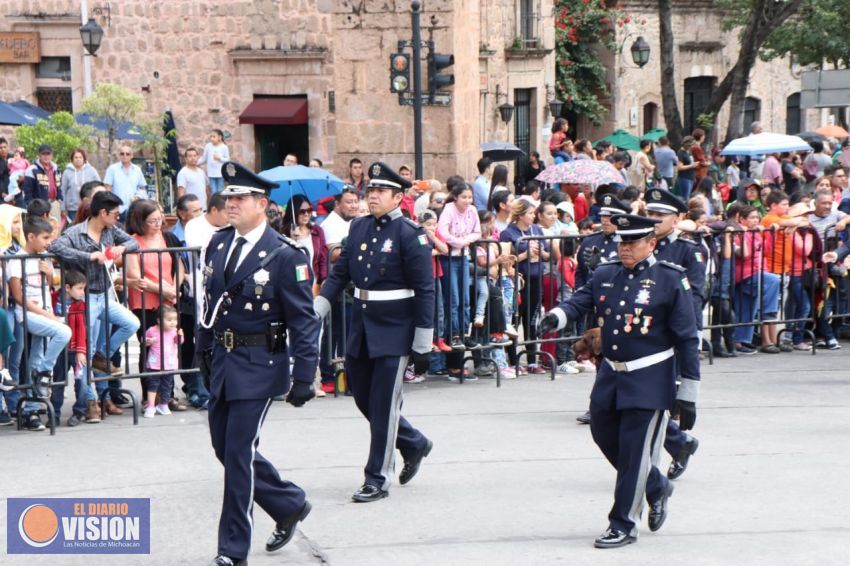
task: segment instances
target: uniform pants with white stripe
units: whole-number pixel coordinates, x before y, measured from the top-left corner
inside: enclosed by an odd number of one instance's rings
[[[370,423],[371,438],[369,455],[365,469],[365,483],[387,490],[391,482],[390,477],[394,471],[395,447],[401,452],[403,459],[413,455],[427,444],[426,437],[401,416],[402,398],[402,383],[409,356],[393,356],[373,358],[368,357],[365,340],[363,340],[360,355],[356,357],[348,355],[345,362],[346,376],[358,408]]]
[[[634,536],[638,535],[638,526],[645,499],[650,502],[657,501],[666,490],[668,481],[657,467],[659,453],[663,440],[666,423],[666,413],[660,410],[642,409],[630,409],[618,410],[591,403],[591,429],[593,438],[607,459],[617,471],[614,502],[609,515],[609,526]]]
[[[229,557],[243,559],[249,555],[253,525],[253,503],[255,502],[277,522],[282,522],[301,510],[305,502],[305,492],[292,482],[282,480],[274,466],[257,451],[260,431],[272,399],[227,401],[213,396],[209,404],[209,422],[211,439],[216,456],[225,468],[224,491],[218,536],[218,552]]]
[[[677,422],[673,420],[668,420],[664,444],[664,448],[674,460],[678,460],[682,450],[685,446],[689,436],[683,431],[680,428]]]

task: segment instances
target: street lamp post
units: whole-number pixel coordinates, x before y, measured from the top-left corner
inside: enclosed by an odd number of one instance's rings
[[[650,46],[643,36],[639,36],[632,45],[630,49],[633,62],[640,68],[644,67],[648,62],[650,55]]]

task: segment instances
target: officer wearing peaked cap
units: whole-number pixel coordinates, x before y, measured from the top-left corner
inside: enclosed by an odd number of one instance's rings
[[[589,235],[582,241],[577,255],[578,259],[575,280],[575,287],[578,288],[584,285],[599,264],[617,260],[617,244],[615,240],[616,226],[609,221],[612,215],[630,212],[630,207],[616,198],[615,194],[607,193],[598,197],[600,208],[601,231]],[[590,424],[590,410],[575,419],[582,424]],[[594,317],[590,316],[585,327],[590,328],[595,326]]]
[[[346,375],[358,408],[370,423],[371,439],[364,484],[352,497],[356,502],[372,502],[387,496],[397,447],[405,461],[399,479],[401,485],[409,482],[418,471],[422,461],[431,452],[432,442],[400,415],[402,403],[402,380],[412,350],[418,364],[425,362],[432,348],[434,289],[430,244],[422,228],[404,217],[399,207],[405,190],[412,185],[383,163],[373,163],[368,170],[370,181],[366,190],[371,215],[353,220],[346,243],[337,262],[315,301],[316,312],[323,317],[329,312],[331,301],[337,300],[348,282],[355,283],[354,300],[345,361]]]
[[[655,251],[656,258],[681,266],[686,272],[691,288],[692,307],[694,312],[697,329],[702,329],[702,313],[704,302],[705,269],[704,250],[700,245],[688,240],[679,238],[676,228],[680,214],[687,212],[687,205],[678,197],[665,189],[653,188],[645,192],[647,215],[658,220],[655,231],[659,241]],[[668,425],[664,446],[666,451],[671,455],[672,460],[668,473],[669,479],[676,479],[682,475],[686,469],[691,455],[697,450],[699,443],[697,439],[683,432],[675,421],[670,420]]]
[[[609,514],[609,528],[594,542],[597,548],[613,548],[636,542],[644,497],[650,502],[649,527],[653,532],[661,527],[667,516],[667,501],[673,490],[671,482],[657,469],[657,460],[664,432],[667,412],[675,405],[682,411],[682,426],[687,429],[693,424],[699,380],[698,335],[694,321],[688,282],[681,267],[656,259],[653,253],[656,243],[654,231],[657,220],[633,215],[614,215],[611,220],[617,227],[619,260],[600,265],[585,286],[577,290],[572,298],[550,311],[540,322],[539,332],[560,328],[595,309],[601,331],[603,358],[591,394],[591,429],[594,440],[617,471],[613,506]],[[677,365],[681,371],[682,383],[676,390]]]
[[[223,177],[229,184],[221,193],[227,200],[227,210],[230,226],[214,234],[202,258],[206,307],[198,339],[202,370],[210,377],[209,427],[215,455],[225,467],[225,487],[218,534],[218,554],[211,566],[227,566],[246,563],[252,537],[254,501],[276,521],[276,527],[266,545],[268,551],[277,550],[291,540],[298,522],[306,517],[311,508],[303,490],[290,481],[281,479],[276,468],[257,451],[260,431],[273,397],[289,392],[287,401],[299,407],[315,395],[312,386],[317,365],[319,324],[312,305],[312,278],[308,258],[289,241],[268,226],[265,215],[271,189],[276,186],[234,162],[223,164]],[[290,358],[295,360],[290,377]]]
[[[614,238],[615,227],[611,224],[610,219],[612,215],[630,212],[630,207],[616,198],[614,194],[607,193],[599,197],[601,230],[588,236],[583,240],[579,249],[575,283],[577,288],[585,284],[593,270],[601,263],[617,259],[617,247]]]

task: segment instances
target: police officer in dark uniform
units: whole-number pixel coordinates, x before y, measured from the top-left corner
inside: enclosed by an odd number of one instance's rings
[[[657,531],[667,518],[667,501],[673,490],[672,483],[656,468],[668,410],[678,407],[683,430],[691,428],[695,420],[699,380],[698,335],[692,308],[689,283],[683,268],[655,258],[654,219],[631,215],[614,215],[611,220],[617,227],[619,260],[600,265],[585,286],[577,290],[573,297],[550,311],[541,321],[539,332],[560,328],[595,309],[602,334],[602,361],[591,394],[591,429],[594,440],[617,471],[614,504],[609,514],[609,528],[594,542],[597,548],[613,548],[636,542],[644,497],[650,502],[649,529]],[[677,366],[681,372],[681,384],[676,388]]]
[[[611,215],[629,213],[631,210],[629,206],[618,200],[614,194],[608,193],[599,197],[600,211],[600,231],[589,235],[583,240],[577,254],[577,263],[575,279],[575,287],[578,288],[584,285],[599,264],[617,259],[617,244],[615,240],[616,227],[610,221]]]
[[[400,415],[402,403],[402,380],[412,350],[417,367],[423,367],[432,348],[434,289],[430,244],[423,229],[402,215],[399,205],[410,183],[383,163],[374,163],[368,170],[370,180],[366,193],[371,215],[353,220],[341,255],[315,301],[316,312],[323,318],[350,280],[355,284],[354,299],[345,360],[346,375],[358,408],[370,423],[371,441],[363,486],[351,496],[355,502],[370,502],[387,497],[394,465],[396,447],[405,461],[399,478],[401,485],[408,482],[416,475],[422,461],[431,451],[433,443]]]
[[[669,191],[658,188],[650,188],[645,193],[647,216],[660,220],[655,228],[658,243],[654,251],[656,258],[678,265],[684,268],[691,286],[691,296],[697,329],[702,329],[702,313],[705,295],[705,266],[704,250],[698,244],[683,238],[679,238],[676,229],[680,214],[688,212],[687,205],[678,197]],[[671,479],[677,479],[685,472],[690,458],[697,450],[699,443],[696,438],[683,432],[674,420],[669,420],[667,429],[664,446],[673,459],[666,475]],[[701,342],[697,347],[699,352]]]
[[[600,264],[617,260],[617,243],[615,239],[616,227],[609,221],[612,215],[617,214],[630,213],[630,207],[617,199],[614,194],[607,193],[599,196],[601,230],[586,237],[582,242],[577,254],[578,259],[575,278],[575,288],[577,289],[585,284],[592,273]],[[589,410],[575,419],[582,424],[589,424],[591,419]],[[590,316],[588,327],[592,327],[595,323]]]
[[[299,407],[315,395],[312,385],[317,365],[319,328],[320,322],[314,311],[311,287],[313,279],[308,257],[291,242],[269,227],[266,218],[270,190],[275,186],[236,163],[226,162],[222,170],[224,179],[230,184],[221,194],[227,198],[226,210],[231,225],[215,233],[206,249],[203,261],[206,308],[198,339],[202,370],[210,377],[209,423],[213,449],[225,468],[224,495],[218,535],[218,555],[210,566],[227,566],[247,563],[253,527],[254,501],[276,521],[276,527],[266,546],[267,551],[277,550],[292,539],[297,523],[307,516],[311,508],[303,490],[290,481],[282,480],[274,466],[258,452],[259,433],[273,397],[289,392],[287,401]],[[290,377],[290,357],[295,361]]]

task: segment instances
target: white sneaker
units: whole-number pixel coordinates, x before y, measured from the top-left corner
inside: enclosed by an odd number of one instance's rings
[[[154,407],[149,407],[144,410],[143,417],[146,418],[154,418],[156,414],[156,408]]]
[[[505,328],[504,333],[513,339],[513,338],[517,338],[519,334],[516,328],[511,324],[507,324]]]
[[[155,411],[157,414],[164,415],[170,415],[172,414],[167,404],[160,404],[155,406]]]
[[[0,372],[0,390],[5,392],[10,391],[18,384],[11,376],[7,368],[3,368]]]
[[[580,370],[581,371],[596,373],[597,369],[595,364],[589,360],[579,362]],[[581,368],[582,367],[585,369],[581,370]]]
[[[556,373],[563,374],[576,374],[580,373],[580,370],[567,362],[566,362],[559,365],[556,370]]]
[[[510,380],[518,378],[517,377],[514,367],[507,367],[500,370],[500,375],[501,379],[506,379]]]

